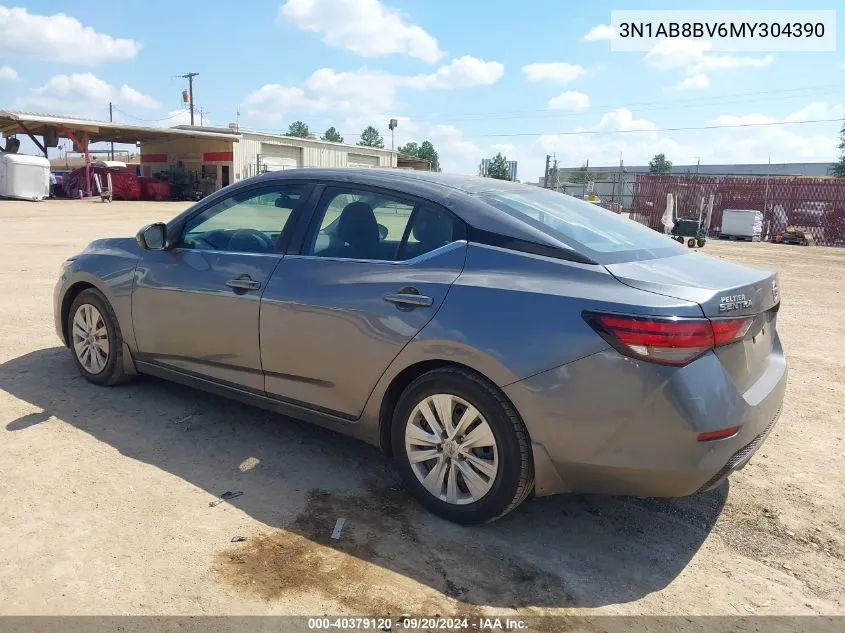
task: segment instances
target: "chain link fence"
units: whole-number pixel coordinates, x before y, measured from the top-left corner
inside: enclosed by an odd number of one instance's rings
[[[673,194],[676,218],[698,219],[702,208],[706,208],[711,194],[714,200],[710,236],[719,236],[723,211],[727,209],[759,211],[763,213],[763,240],[768,240],[787,226],[793,226],[812,235],[815,244],[825,246],[845,246],[845,178],[767,177],[763,178],[663,175],[637,174],[633,187],[630,218],[657,230],[662,230],[661,218],[666,208],[668,193]]]

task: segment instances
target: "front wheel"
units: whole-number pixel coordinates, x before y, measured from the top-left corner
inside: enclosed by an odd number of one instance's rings
[[[705,238],[698,238],[696,242],[698,247],[704,247],[706,240]]]
[[[395,409],[392,424],[393,453],[409,490],[432,512],[454,522],[472,524],[492,521],[517,507],[533,489],[533,467],[528,433],[513,407],[495,386],[468,370],[450,367],[430,371],[413,381],[403,392]]]
[[[123,369],[123,341],[117,317],[107,299],[96,289],[90,288],[81,292],[74,300],[69,311],[67,327],[70,348],[77,368],[86,380],[99,385],[113,385],[124,381],[128,378]]]

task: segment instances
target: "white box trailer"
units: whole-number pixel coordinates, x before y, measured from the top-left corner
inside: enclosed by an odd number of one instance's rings
[[[730,237],[749,238],[752,240],[759,240],[762,234],[763,220],[763,216],[760,211],[752,210],[741,210],[727,209],[723,211],[720,233],[720,237]]]
[[[45,157],[8,153],[1,153],[0,158],[0,197],[12,198],[37,201],[48,198],[50,193],[50,163]]]

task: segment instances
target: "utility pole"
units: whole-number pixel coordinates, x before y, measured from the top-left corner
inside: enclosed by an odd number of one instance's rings
[[[547,154],[546,157],[545,167],[544,180],[544,188],[549,188],[550,184],[549,181],[550,155]]]
[[[113,106],[112,102],[109,102],[109,117],[110,122],[113,122]],[[115,158],[114,153],[114,144],[115,143],[111,142],[111,146],[110,153],[111,159],[113,162]]]
[[[700,161],[700,157],[697,158],[696,172],[696,176],[700,175],[699,174]]]
[[[624,201],[624,189],[623,162],[622,155],[620,152],[620,161],[619,166],[618,177],[620,188],[620,198],[619,207],[621,212]],[[614,182],[613,192],[612,197],[612,203],[615,203],[616,183]]]
[[[211,113],[207,110],[205,110],[201,105],[197,110],[199,114],[200,118],[200,126],[204,126],[204,116],[208,115]]]
[[[553,167],[554,181],[555,179],[554,186],[554,190],[559,192],[560,188],[560,182],[558,166],[558,162],[555,155],[553,163]]]
[[[188,79],[189,83],[189,93],[190,115],[190,123],[192,127],[194,124],[194,109],[193,86],[193,78],[199,75],[199,73],[194,72],[190,72],[180,77]]]

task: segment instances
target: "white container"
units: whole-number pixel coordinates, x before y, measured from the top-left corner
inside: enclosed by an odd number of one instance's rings
[[[49,197],[50,189],[50,162],[44,157],[7,153],[1,153],[0,158],[0,197],[14,198],[28,200],[42,200]]]
[[[736,237],[741,237],[760,238],[762,231],[763,217],[761,212],[754,210],[731,210],[725,209],[722,216],[721,235]]]

